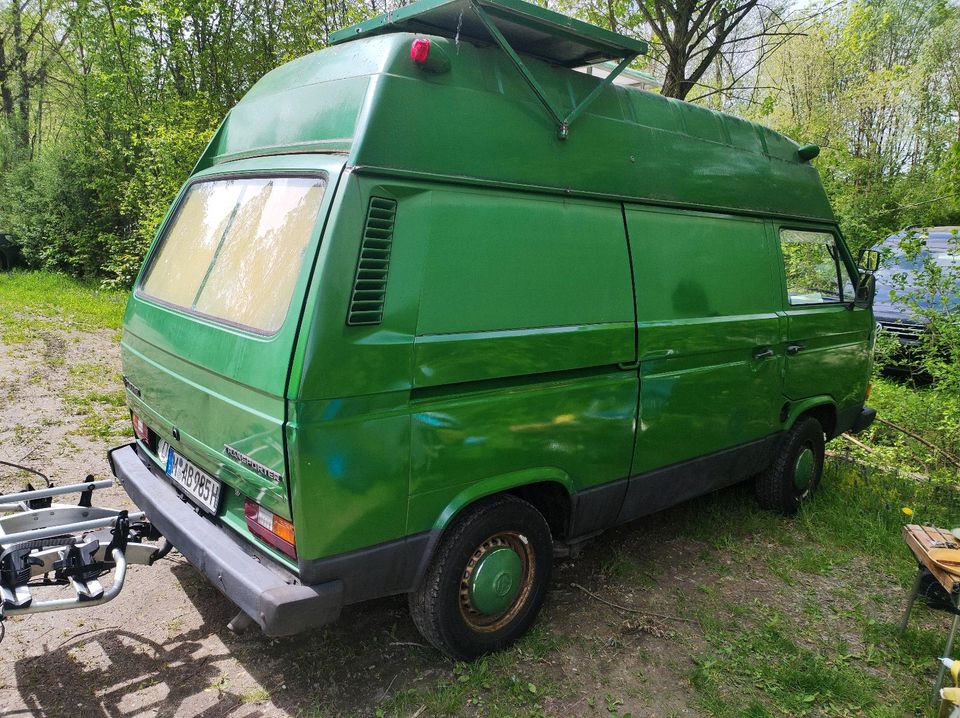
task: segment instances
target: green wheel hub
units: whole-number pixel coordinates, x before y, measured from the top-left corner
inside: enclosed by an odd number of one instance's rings
[[[510,547],[499,547],[485,554],[477,564],[472,573],[469,589],[469,597],[472,607],[481,614],[494,615],[501,613],[511,606],[517,597],[522,587],[523,567],[521,557]]]
[[[814,477],[815,463],[815,455],[811,447],[805,447],[798,456],[794,468],[794,483],[797,489],[801,491],[807,491],[812,483]]]

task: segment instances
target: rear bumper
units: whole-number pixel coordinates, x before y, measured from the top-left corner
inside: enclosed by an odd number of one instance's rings
[[[268,636],[283,636],[330,623],[338,619],[343,603],[343,583],[337,579],[309,586],[297,583],[264,566],[228,535],[227,531],[201,516],[179,497],[170,485],[152,473],[144,464],[132,444],[110,450],[109,457],[112,470],[134,502],[163,536],[169,541],[228,598],[255,621]]]
[[[865,406],[864,406],[856,418],[850,430],[850,433],[859,433],[868,428],[875,420],[877,413],[875,409]]]

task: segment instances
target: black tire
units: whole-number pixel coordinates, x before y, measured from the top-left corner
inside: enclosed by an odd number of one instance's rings
[[[778,453],[772,464],[756,478],[755,488],[758,502],[762,508],[788,515],[795,514],[803,501],[815,491],[821,479],[823,468],[825,439],[822,426],[815,418],[807,417],[798,420],[782,440]],[[812,452],[812,466],[806,482],[801,481],[799,485],[796,478],[801,457],[806,451]]]
[[[553,544],[549,527],[543,516],[530,504],[513,496],[501,495],[478,503],[465,510],[444,533],[421,583],[409,596],[410,613],[420,633],[438,650],[454,659],[471,660],[507,647],[523,635],[533,623],[543,603],[552,568]],[[466,586],[472,570],[478,567],[477,559],[494,548],[517,546],[517,554],[522,557],[519,593],[507,609],[493,616],[483,615],[472,608]],[[514,542],[497,544],[490,541]]]

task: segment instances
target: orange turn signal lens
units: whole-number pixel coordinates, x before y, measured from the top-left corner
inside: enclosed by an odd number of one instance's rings
[[[288,542],[294,545],[295,541],[294,528],[292,523],[281,517],[274,515],[273,520],[273,526],[272,530],[274,534]]]

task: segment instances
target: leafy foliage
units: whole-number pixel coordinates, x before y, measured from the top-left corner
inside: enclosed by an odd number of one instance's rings
[[[274,0],[27,0],[0,8],[0,230],[20,236],[28,264],[128,286],[160,220],[221,118],[260,76],[285,61],[323,47],[331,31],[405,2],[334,0],[311,3]],[[803,142],[816,142],[824,148],[817,165],[853,249],[875,243],[904,225],[960,222],[960,56],[955,50],[960,14],[953,0],[867,0],[819,5],[793,0],[773,3],[653,0],[548,0],[546,4],[624,33],[644,36],[653,43],[648,66],[664,79],[664,91],[762,122]]]
[[[738,111],[800,141],[817,143],[824,148],[817,165],[849,243],[856,249],[875,244],[903,226],[960,223],[960,188],[957,101],[958,65],[949,39],[960,16],[956,7],[941,1],[907,0],[863,0],[832,5],[809,30],[795,37],[765,63],[759,84],[768,89],[752,103],[732,103],[727,109]]]
[[[258,78],[281,63],[323,47],[330,31],[376,11],[376,7],[339,1],[303,4],[284,0],[134,0],[118,4],[111,0],[54,0],[54,5],[28,0],[0,11],[0,229],[18,235],[29,265],[107,280],[113,287],[130,285],[154,233],[176,193],[224,115]]]

